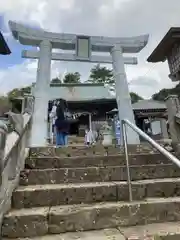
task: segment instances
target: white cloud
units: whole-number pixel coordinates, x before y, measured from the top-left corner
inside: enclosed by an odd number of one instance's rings
[[[0,6],[0,12],[3,16],[7,27],[6,33],[8,36],[8,20],[13,20],[22,22],[29,25],[38,26],[50,31],[64,32],[81,33],[92,35],[121,36],[129,36],[150,33],[150,40],[147,47],[138,55],[139,62],[139,66],[127,66],[127,76],[130,83],[131,90],[135,91],[144,96],[149,97],[156,91],[164,87],[170,87],[174,84],[168,79],[168,67],[166,63],[150,64],[146,62],[147,57],[170,27],[180,25],[179,11],[180,5],[180,1],[176,0],[171,1],[157,0],[110,0],[51,0],[6,0]],[[0,71],[0,83],[2,83],[0,91],[5,92],[14,87],[28,84],[36,79],[36,63],[33,61],[24,61],[23,63]],[[52,76],[67,71],[79,71],[85,80],[88,76],[91,65],[76,63],[67,63],[57,62],[52,64]],[[15,75],[17,80],[13,80]]]

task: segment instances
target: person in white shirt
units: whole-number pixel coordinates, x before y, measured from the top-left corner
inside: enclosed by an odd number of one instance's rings
[[[56,132],[55,133],[56,127],[55,126],[55,122],[57,118],[56,109],[57,111],[57,106],[58,102],[56,100],[53,105],[52,109],[49,115],[50,118],[52,123],[52,140],[53,138],[54,139]],[[51,141],[54,142],[53,140]]]
[[[86,145],[90,145],[93,144],[94,140],[94,138],[92,130],[91,131],[88,127],[85,131],[85,143]]]

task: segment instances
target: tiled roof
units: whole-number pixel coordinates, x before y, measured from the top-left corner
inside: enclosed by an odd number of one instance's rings
[[[170,50],[171,50],[174,44],[177,43],[179,44],[180,42],[180,37],[179,39],[180,33],[180,27],[173,27],[171,28],[170,28],[166,35],[164,37],[148,58],[147,61],[150,62],[162,62],[166,60]]]
[[[134,110],[138,110],[147,109],[145,110],[152,109],[166,109],[166,106],[164,102],[162,102],[151,100],[141,100],[133,104],[132,105],[132,106]]]

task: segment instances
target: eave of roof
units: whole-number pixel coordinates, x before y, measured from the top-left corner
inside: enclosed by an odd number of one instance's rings
[[[3,36],[1,32],[0,33],[0,54],[5,55],[9,55],[11,52]]]
[[[175,43],[180,43],[180,27],[172,27],[167,33],[154,50],[148,58],[147,61],[150,62],[154,62],[152,63],[159,62],[164,62],[167,58],[167,56],[170,50],[174,44]]]

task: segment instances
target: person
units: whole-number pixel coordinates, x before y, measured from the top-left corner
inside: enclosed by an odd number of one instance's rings
[[[58,147],[62,146],[66,146],[68,143],[69,124],[68,119],[66,117],[66,113],[64,113],[68,110],[66,109],[67,105],[66,102],[63,100],[61,98],[57,106],[56,111],[56,118],[55,122],[56,132],[56,146]]]
[[[87,126],[87,129],[85,131],[85,145],[89,146],[89,145],[93,144],[93,135],[92,130],[90,130]]]
[[[121,126],[118,116],[116,116],[115,123],[115,128],[116,142],[118,146],[121,144]]]
[[[67,123],[67,130],[68,131],[64,132],[64,139],[65,145],[68,145],[68,137],[69,133],[70,123],[73,117],[73,115],[69,112],[68,105],[66,101],[64,101],[64,116]]]
[[[52,123],[52,134],[51,139],[52,137],[52,144],[54,142],[54,138],[56,135],[55,131],[56,132],[55,122],[57,117],[56,114],[56,113],[58,102],[56,101],[54,101],[52,109],[49,115],[50,118]]]

